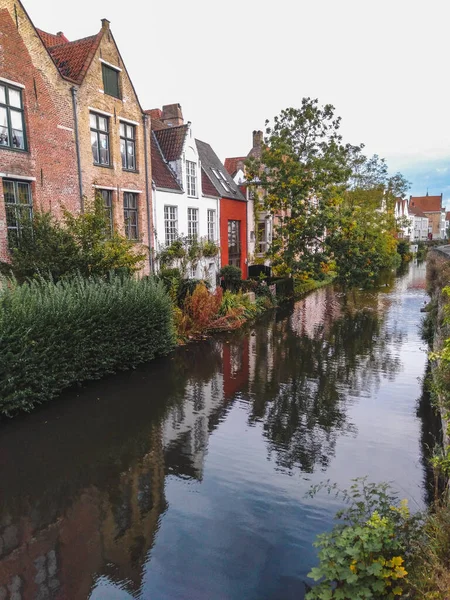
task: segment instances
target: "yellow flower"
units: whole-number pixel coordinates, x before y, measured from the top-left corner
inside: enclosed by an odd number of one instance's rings
[[[398,556],[397,557],[393,557],[390,562],[391,562],[391,566],[400,566],[402,565],[404,561],[402,557]]]

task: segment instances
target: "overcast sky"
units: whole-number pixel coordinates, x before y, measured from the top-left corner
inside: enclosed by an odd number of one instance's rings
[[[36,26],[53,33],[62,30],[70,40],[94,34],[100,29],[100,18],[107,17],[144,109],[177,102],[181,103],[185,120],[191,120],[195,136],[210,143],[220,157],[244,155],[250,150],[252,130],[264,128],[264,121],[290,106],[300,106],[303,96],[317,97],[321,103],[332,103],[342,118],[342,131],[347,142],[366,144],[366,152],[386,157],[392,173],[400,169],[413,184],[412,194],[441,193],[450,207],[450,43],[449,34],[450,4],[445,0],[379,0],[370,3],[366,0],[278,0],[271,2],[256,0],[231,0],[221,3],[204,0],[171,0],[126,2],[117,0],[80,0],[60,3],[53,0],[23,0]]]

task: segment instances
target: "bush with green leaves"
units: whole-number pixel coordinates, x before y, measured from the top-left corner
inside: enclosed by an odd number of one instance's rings
[[[11,264],[3,264],[3,272],[12,272],[20,281],[37,275],[55,280],[78,273],[86,277],[94,275],[104,276],[112,271],[118,274],[130,275],[140,269],[146,256],[141,247],[118,233],[112,230],[101,197],[97,197],[86,209],[83,214],[74,215],[66,211],[62,221],[58,221],[51,213],[35,212],[28,227],[22,229],[20,245],[11,251]]]
[[[319,535],[314,545],[319,548],[319,566],[312,569],[308,576],[319,582],[306,596],[307,600],[392,600],[403,595],[406,590],[405,579],[408,573],[405,565],[410,559],[413,540],[417,540],[420,535],[420,516],[411,516],[405,500],[399,502],[397,496],[386,483],[379,484],[369,483],[366,478],[355,479],[349,490],[340,490],[334,485],[319,485],[312,489],[313,495],[323,487],[343,498],[348,507],[338,512],[336,518],[340,521],[330,532]]]
[[[0,283],[0,415],[12,416],[19,411],[29,411],[36,405],[54,398],[64,389],[75,383],[99,378],[109,373],[134,367],[159,355],[167,354],[175,346],[175,336],[172,303],[162,284],[151,278],[135,279],[110,275],[108,279],[75,277],[55,282],[38,279],[19,285],[15,280],[3,279]]]
[[[229,290],[233,292],[237,292],[241,289],[242,273],[241,268],[231,265],[224,265],[220,270],[219,274],[222,279],[222,286],[225,290]]]

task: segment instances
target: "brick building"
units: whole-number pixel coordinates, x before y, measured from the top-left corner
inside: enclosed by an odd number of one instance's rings
[[[50,34],[36,28],[18,0],[0,0],[0,179],[0,260],[7,260],[9,245],[16,243],[20,236],[21,220],[34,209],[50,210],[58,217],[63,206],[72,212],[83,210],[86,202],[93,199],[96,191],[102,195],[110,216],[112,226],[132,240],[141,241],[146,246],[152,246],[151,202],[149,181],[151,172],[149,119],[143,112],[106,19],[102,20],[102,27],[95,35],[71,42],[61,33]]]
[[[445,216],[445,209],[442,205],[442,194],[437,196],[430,196],[427,194],[426,196],[418,197],[410,196],[409,204],[410,212],[416,210],[420,211],[429,221],[429,226],[428,235],[429,239],[445,239],[446,235]]]

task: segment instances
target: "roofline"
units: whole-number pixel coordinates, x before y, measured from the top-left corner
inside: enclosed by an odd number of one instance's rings
[[[37,30],[37,28],[34,23],[29,14],[25,8],[21,0],[16,0],[16,1],[20,6],[23,11],[31,24],[32,27],[40,42],[49,56],[51,61],[55,68],[57,73],[61,78],[62,76],[48,49],[44,43],[40,35]]]
[[[161,187],[160,187],[155,184],[155,189],[158,191],[168,192],[173,193],[180,194],[184,194],[184,190]],[[152,183],[154,183],[154,181],[152,178]]]
[[[146,114],[145,113],[143,109],[134,85],[132,80],[129,74],[124,61],[123,60],[119,47],[116,42],[113,34],[110,28],[109,30],[112,38],[116,47],[117,51],[124,70],[127,75],[128,79],[130,82],[137,101],[142,114]]]
[[[156,135],[154,131],[152,129],[150,132],[150,138],[151,138],[153,136],[157,146],[157,149],[164,163],[173,177],[174,180],[179,187],[179,193],[184,193],[184,189],[183,188],[178,181],[175,174],[172,169],[165,157],[161,149]],[[151,142],[152,140],[150,139],[150,148],[151,150]],[[171,189],[169,188],[163,188],[166,189]],[[158,189],[156,185],[156,189]]]

